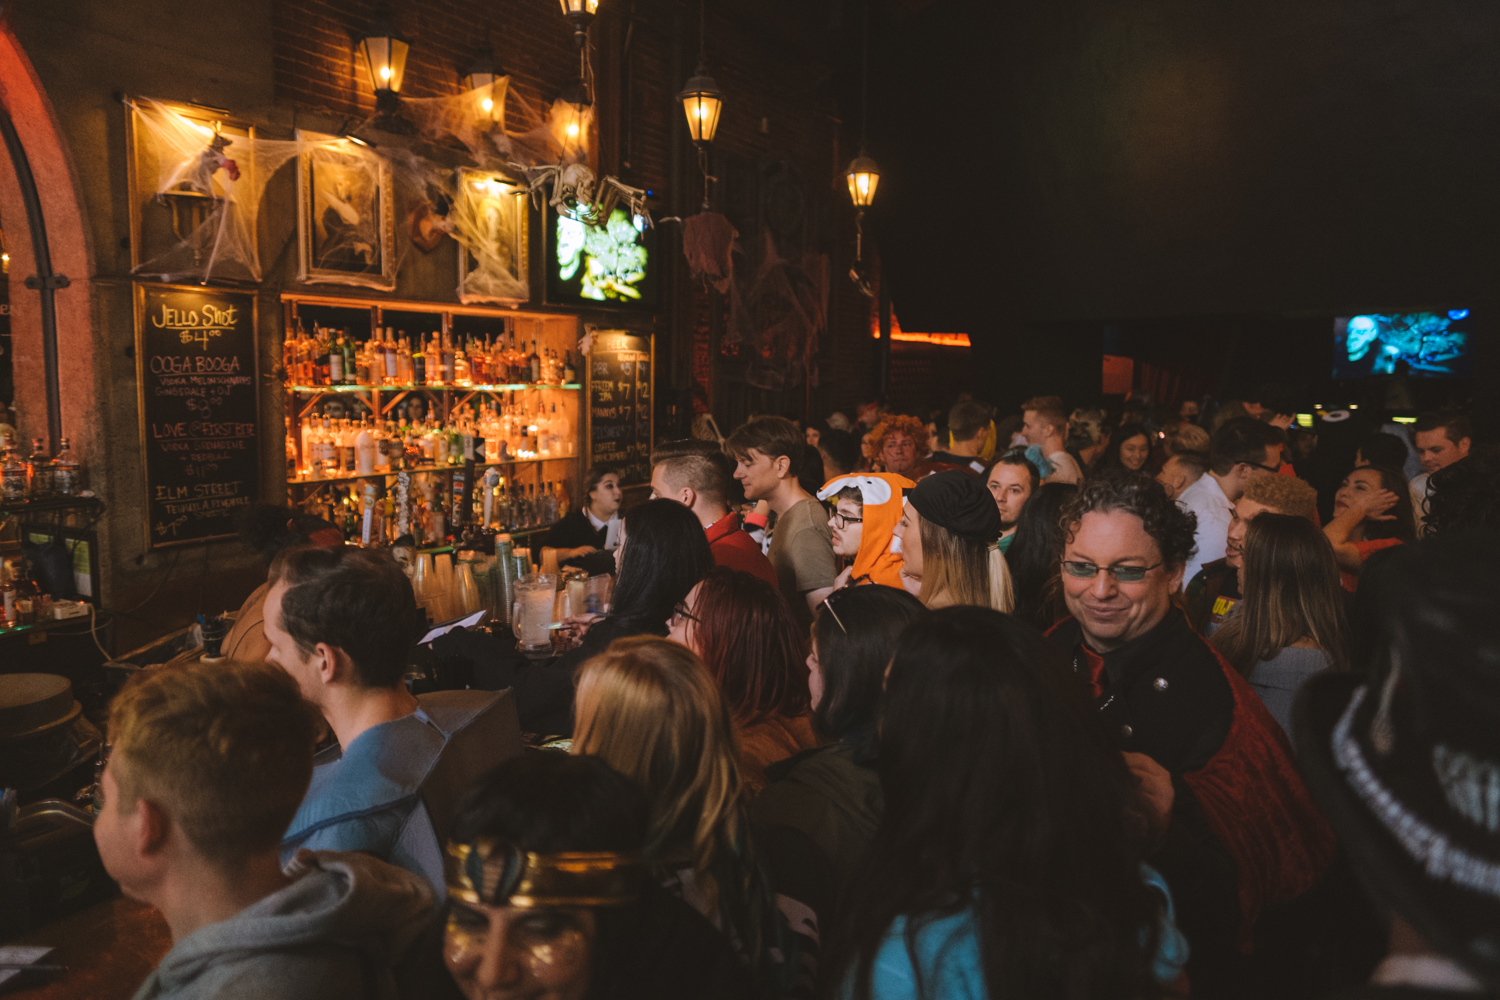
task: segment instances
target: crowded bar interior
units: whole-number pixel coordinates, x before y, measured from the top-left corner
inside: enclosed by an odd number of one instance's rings
[[[1196,5],[1160,0],[246,0],[3,0],[0,25],[0,997],[55,1000],[314,998],[1146,1000],[1500,995],[1500,188],[1500,6],[1468,0]]]

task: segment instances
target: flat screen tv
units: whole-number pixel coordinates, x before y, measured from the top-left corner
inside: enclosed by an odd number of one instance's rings
[[[621,308],[653,312],[658,303],[659,267],[656,230],[626,208],[616,205],[603,226],[588,225],[561,215],[550,204],[545,209],[544,248],[545,293],[547,303],[588,308]]]
[[[1466,378],[1472,375],[1474,343],[1474,318],[1469,309],[1452,309],[1444,311],[1405,313],[1374,313],[1335,318],[1333,377],[1353,379],[1370,375],[1407,374],[1413,377]]]

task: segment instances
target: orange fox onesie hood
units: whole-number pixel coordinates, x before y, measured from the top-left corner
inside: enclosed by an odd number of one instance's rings
[[[886,473],[861,473],[837,477],[829,481],[816,495],[824,502],[845,488],[851,486],[860,490],[863,500],[863,520],[860,546],[854,563],[851,579],[867,575],[876,583],[898,588],[902,586],[899,574],[902,566],[902,555],[892,551],[893,532],[902,514],[904,492],[916,486],[913,481],[902,476]]]

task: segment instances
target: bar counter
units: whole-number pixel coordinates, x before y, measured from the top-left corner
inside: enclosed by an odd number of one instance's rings
[[[159,912],[147,905],[121,896],[89,907],[5,944],[47,946],[54,949],[37,963],[63,965],[67,969],[56,972],[27,972],[0,985],[0,997],[11,1000],[128,1000],[171,948],[170,930]]]

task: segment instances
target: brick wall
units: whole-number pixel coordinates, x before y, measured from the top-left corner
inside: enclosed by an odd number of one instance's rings
[[[853,253],[853,218],[841,172],[846,153],[829,83],[828,53],[836,39],[815,22],[817,5],[772,2],[707,4],[707,66],[727,97],[713,151],[713,169],[783,160],[804,183],[807,225],[800,237],[808,251],[830,255],[829,326],[820,339],[817,386],[810,396],[815,417],[839,407],[849,409],[868,389],[872,350],[860,335],[868,318],[868,302],[846,279]],[[702,181],[675,95],[698,60],[698,6],[688,0],[604,0],[590,35],[600,125],[596,139],[600,169],[655,192],[667,217],[671,205],[693,213],[702,198]],[[426,0],[395,5],[391,22],[411,44],[402,91],[412,99],[458,93],[464,69],[480,54],[492,55],[511,76],[511,91],[539,110],[578,75],[578,60],[570,28],[553,0]],[[275,98],[279,103],[363,119],[374,112],[374,94],[356,44],[381,5],[363,0],[273,0]],[[717,403],[729,393],[715,390],[735,361],[713,356],[706,291],[687,281],[663,291],[681,301],[683,335],[693,339],[691,360],[675,376],[688,382],[672,386],[673,373],[661,368],[659,403],[697,393],[713,402],[722,423],[730,416]],[[671,191],[673,130],[679,130],[681,192]],[[806,388],[783,394],[782,406],[800,410],[809,402]],[[669,332],[666,304],[658,327],[659,357],[666,357]],[[673,78],[674,44],[680,73]]]

